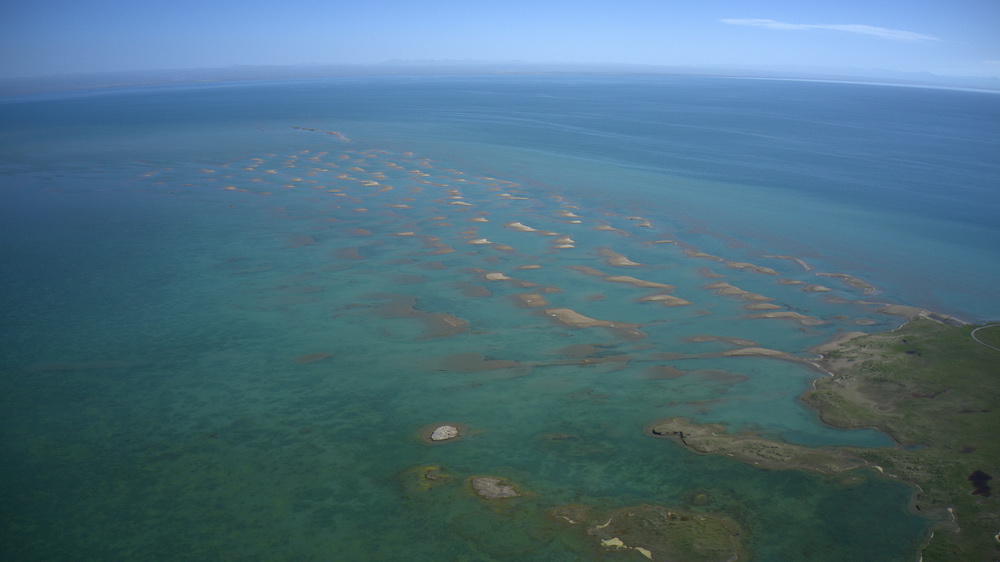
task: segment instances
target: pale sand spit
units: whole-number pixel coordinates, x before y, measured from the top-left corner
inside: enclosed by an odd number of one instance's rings
[[[748,270],[769,275],[780,275],[777,271],[771,268],[760,266],[745,262],[735,262],[731,261],[726,263],[726,266],[733,269]]]
[[[641,302],[659,302],[665,306],[673,307],[674,306],[683,306],[692,304],[691,302],[681,298],[668,295],[653,295],[651,296],[643,297],[638,300]]]
[[[822,320],[791,311],[780,311],[778,312],[768,312],[750,315],[749,318],[778,318],[795,320],[804,325],[819,325],[825,323]]]
[[[625,256],[607,248],[604,248],[599,251],[606,259],[609,265],[616,266],[640,266],[641,264],[630,260]]]

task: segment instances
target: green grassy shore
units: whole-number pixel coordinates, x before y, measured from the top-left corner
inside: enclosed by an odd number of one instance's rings
[[[1000,475],[1000,445],[995,434],[1000,422],[1000,352],[975,341],[970,334],[977,326],[952,326],[928,319],[915,319],[896,331],[862,336],[826,348],[817,365],[833,375],[815,380],[814,387],[801,398],[818,410],[825,423],[844,428],[877,427],[892,436],[898,444],[890,448],[813,448],[772,441],[750,433],[726,433],[723,426],[694,424],[682,419],[661,420],[647,427],[648,434],[671,439],[702,454],[727,454],[766,469],[805,469],[831,473],[875,466],[883,475],[900,479],[916,487],[911,507],[915,512],[940,522],[934,526],[921,554],[924,562],[967,560],[1000,560],[1000,490],[990,490],[988,476]],[[975,336],[984,343],[1000,348],[1000,326],[980,329]]]
[[[988,496],[977,494],[970,476],[979,471],[988,475],[1000,474],[1000,443],[997,435],[1000,419],[1000,352],[976,342],[970,335],[975,326],[950,326],[926,319],[913,321],[896,331],[857,338],[824,355],[821,365],[835,376],[817,380],[803,399],[818,410],[826,423],[847,428],[876,426],[890,434],[899,444],[896,448],[868,449],[857,452],[860,457],[920,489],[914,498],[913,509],[939,517],[944,509],[948,523],[936,528],[922,555],[925,562],[953,560],[1000,560],[1000,521],[999,492]],[[1000,347],[1000,326],[978,330],[977,335],[983,342]]]

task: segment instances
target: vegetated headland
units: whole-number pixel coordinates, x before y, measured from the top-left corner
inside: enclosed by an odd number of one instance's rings
[[[1000,560],[1000,505],[989,483],[1000,468],[1000,443],[995,432],[1000,425],[1000,352],[989,346],[1000,347],[1000,325],[979,326],[974,340],[970,335],[978,326],[967,325],[955,326],[928,318],[918,318],[891,332],[859,336],[817,348],[822,355],[815,365],[832,375],[817,380],[801,399],[818,410],[825,423],[842,428],[877,428],[892,436],[897,445],[883,448],[809,447],[768,439],[750,432],[728,433],[723,425],[697,424],[681,418],[663,419],[646,427],[650,435],[669,438],[698,453],[728,455],[764,469],[781,470],[797,469],[831,473],[853,470],[875,469],[883,476],[897,478],[915,487],[910,509],[939,522],[932,526],[922,552],[923,561]]]

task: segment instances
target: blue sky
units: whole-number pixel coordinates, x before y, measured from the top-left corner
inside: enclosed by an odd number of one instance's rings
[[[1000,76],[1000,0],[743,0],[572,0],[354,0],[348,2],[337,0],[21,0],[0,3],[0,77],[104,71],[281,64],[372,63],[396,59],[468,59],[537,62],[794,67],[805,70],[857,68],[972,76]]]

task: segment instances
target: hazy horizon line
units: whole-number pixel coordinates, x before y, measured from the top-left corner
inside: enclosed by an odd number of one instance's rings
[[[676,75],[847,81],[939,87],[952,87],[993,91],[1000,91],[1000,76],[957,76],[936,74],[928,71],[906,71],[849,67],[805,67],[790,65],[705,64],[701,65],[681,64],[673,65],[638,63],[595,62],[533,62],[516,60],[438,59],[392,59],[373,63],[310,63],[249,65],[237,64],[223,67],[157,68],[130,70],[89,71],[7,77],[0,78],[0,95],[5,96],[64,91],[193,83],[250,81],[258,80],[330,78],[342,76],[447,75],[491,74],[495,75],[552,74]]]

